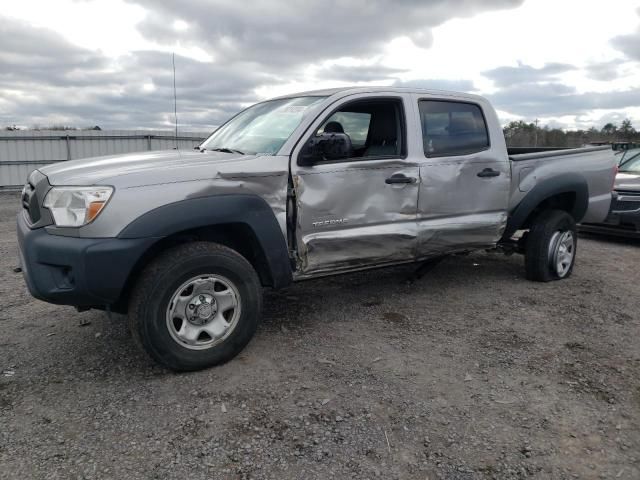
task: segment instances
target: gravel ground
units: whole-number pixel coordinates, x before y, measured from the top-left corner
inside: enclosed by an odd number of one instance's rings
[[[174,374],[156,366],[135,348],[123,319],[95,311],[82,313],[40,302],[29,297],[21,277],[10,270],[16,265],[14,216],[19,207],[16,195],[0,194],[0,478],[74,478],[375,479],[640,478],[640,269],[640,243],[595,237],[581,238],[577,264],[572,279],[545,285],[524,280],[522,258],[481,253],[450,258],[412,286],[406,282],[412,268],[393,268],[301,283],[281,292],[266,292],[263,324],[245,352],[227,365],[191,374]]]

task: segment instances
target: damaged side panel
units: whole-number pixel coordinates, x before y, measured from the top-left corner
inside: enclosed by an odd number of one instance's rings
[[[164,174],[173,173],[172,177],[151,185],[140,185],[144,171],[137,175],[130,175],[123,178],[117,191],[119,201],[103,212],[100,218],[106,221],[92,223],[82,228],[82,236],[94,238],[113,236],[112,225],[120,224],[123,228],[145,213],[168,204],[194,198],[232,194],[252,194],[262,198],[271,208],[286,239],[286,201],[288,170],[288,156],[256,157],[223,160],[199,164],[196,169],[188,165],[174,172],[157,169]],[[199,154],[198,159],[206,160],[208,153]]]
[[[500,239],[506,225],[507,217],[506,205],[508,201],[510,185],[510,169],[508,163],[491,159],[488,152],[468,157],[460,157],[456,160],[440,159],[427,159],[420,169],[421,179],[420,197],[418,204],[419,215],[418,224],[418,258],[427,258],[434,255],[475,248],[493,246]],[[498,176],[489,179],[478,177],[477,173],[488,168],[500,172]]]
[[[402,160],[379,160],[317,165],[306,172],[303,168],[293,177],[297,202],[297,236],[300,276],[325,273],[338,270],[348,270],[374,264],[397,263],[414,259],[417,245],[416,214],[418,187],[418,168]],[[416,184],[388,185],[384,180],[399,173],[416,179]]]
[[[439,218],[423,220],[418,223],[419,237],[418,249],[420,259],[433,257],[445,253],[451,253],[476,248],[492,247],[496,242],[487,242],[487,238],[501,238],[508,215],[504,212],[495,212],[493,213],[482,213],[472,214],[457,218]]]

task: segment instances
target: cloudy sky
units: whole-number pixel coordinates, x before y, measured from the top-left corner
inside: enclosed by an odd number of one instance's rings
[[[519,119],[568,128],[598,126],[628,117],[640,128],[640,3],[636,0],[610,0],[606,2],[575,0],[258,0],[251,2],[233,0],[0,0],[0,125],[26,126],[59,124],[113,128],[170,128],[173,120],[171,53],[175,51],[180,129],[195,131],[208,130],[248,103],[285,93],[345,85],[403,85],[467,91],[485,95],[493,101],[503,122]]]

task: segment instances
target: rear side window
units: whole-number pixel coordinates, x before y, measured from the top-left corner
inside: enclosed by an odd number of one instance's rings
[[[420,100],[419,107],[423,137],[424,152],[427,157],[468,154],[484,150],[489,147],[489,140],[486,123],[480,107],[474,104],[461,102],[440,101]]]

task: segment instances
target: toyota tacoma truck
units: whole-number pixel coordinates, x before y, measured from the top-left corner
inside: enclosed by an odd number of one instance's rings
[[[369,87],[316,91],[284,96],[251,106],[227,121],[196,149],[138,153],[62,162],[32,171],[22,193],[23,208],[17,219],[20,260],[27,287],[34,297],[51,303],[75,306],[79,311],[94,308],[127,314],[134,338],[154,360],[174,370],[195,370],[229,361],[250,341],[260,320],[262,287],[280,289],[298,281],[377,267],[419,262],[426,265],[448,255],[489,248],[523,255],[527,279],[546,282],[570,277],[576,257],[576,222],[598,223],[608,216],[616,162],[609,146],[551,151],[535,148],[509,152],[496,113],[487,100],[475,95],[416,89]]]

